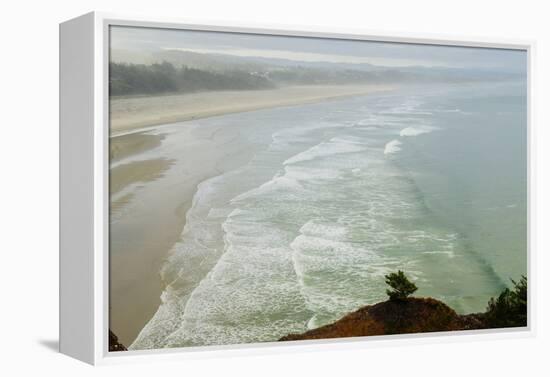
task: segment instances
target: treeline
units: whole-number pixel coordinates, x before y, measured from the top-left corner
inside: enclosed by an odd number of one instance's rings
[[[121,95],[152,94],[157,94],[173,92],[178,92],[182,93],[215,90],[236,90],[267,89],[275,86],[272,81],[260,75],[243,71],[234,71],[216,72],[186,67],[187,66],[176,67],[170,63],[164,62],[149,65],[120,63],[110,63],[109,82],[110,95],[114,96]]]
[[[369,72],[357,70],[344,69],[340,70],[300,67],[296,67],[274,70],[269,72],[268,76],[272,81],[283,84],[306,85],[331,85],[348,84],[383,83],[409,79],[409,77],[404,77],[398,72],[393,72],[389,73],[384,71],[373,72]]]

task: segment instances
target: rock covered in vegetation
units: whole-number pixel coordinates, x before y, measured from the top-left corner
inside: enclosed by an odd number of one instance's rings
[[[279,339],[283,341],[366,336],[431,332],[452,331],[478,329],[486,328],[482,314],[459,315],[452,309],[442,302],[431,298],[408,298],[401,300],[391,300],[364,307],[343,317],[339,320],[331,324],[299,334],[291,334]]]

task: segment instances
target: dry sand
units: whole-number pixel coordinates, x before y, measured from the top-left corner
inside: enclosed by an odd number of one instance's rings
[[[121,98],[111,100],[111,121],[110,154],[111,158],[110,181],[111,190],[110,253],[110,326],[124,345],[129,346],[157,310],[164,287],[159,272],[168,253],[180,237],[185,223],[185,215],[191,204],[197,185],[204,180],[235,168],[247,162],[253,156],[254,150],[230,130],[220,127],[212,131],[200,128],[190,122],[178,124],[184,134],[182,145],[178,145],[182,157],[177,163],[164,157],[161,150],[147,158],[148,151],[160,146],[164,137],[161,128],[151,127],[185,120],[272,107],[296,105],[349,96],[365,94],[392,89],[386,86],[303,86],[260,91],[216,92],[166,96]],[[154,133],[143,133],[142,128],[154,128]]]
[[[250,111],[267,108],[311,103],[349,96],[367,94],[392,89],[387,85],[319,85],[317,86],[294,86],[265,90],[235,91],[204,92],[200,93],[140,97],[114,98],[110,100],[110,129],[112,135],[156,125],[165,124],[232,113]]]

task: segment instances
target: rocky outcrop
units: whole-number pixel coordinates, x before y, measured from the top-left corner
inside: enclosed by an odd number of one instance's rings
[[[382,335],[416,333],[465,330],[486,328],[482,314],[459,315],[452,309],[442,302],[431,298],[408,298],[401,300],[391,300],[364,307],[343,317],[339,320],[331,324],[299,334],[290,334],[280,339],[281,341],[336,338]]]
[[[118,338],[110,329],[109,332],[109,352],[123,351],[127,351],[127,349],[123,344],[119,343]]]

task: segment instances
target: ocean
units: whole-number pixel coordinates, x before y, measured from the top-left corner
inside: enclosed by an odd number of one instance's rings
[[[401,269],[419,286],[416,296],[431,296],[446,303],[460,313],[484,311],[489,299],[527,271],[527,125],[525,84],[513,82],[484,83],[409,87],[395,91],[310,104],[227,115],[194,121],[193,133],[202,136],[229,129],[247,142],[253,157],[239,167],[202,181],[198,186],[179,242],[175,245],[160,272],[168,286],[163,293],[161,307],[132,344],[131,349],[216,345],[273,341],[290,333],[301,332],[335,321],[351,311],[386,299],[384,275]],[[179,125],[163,127],[164,145],[148,153],[176,161],[168,174],[186,175],[177,169],[178,149]]]

